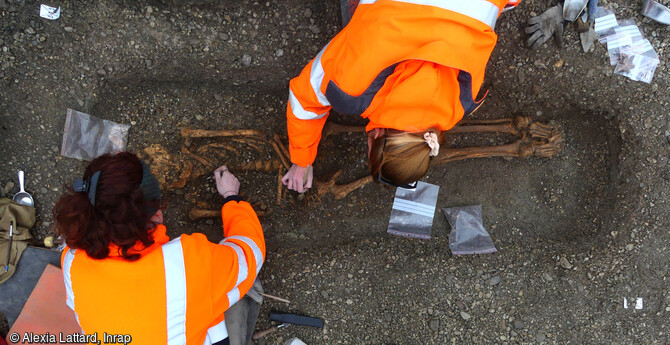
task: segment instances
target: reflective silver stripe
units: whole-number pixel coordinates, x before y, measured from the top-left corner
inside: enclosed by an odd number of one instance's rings
[[[63,270],[64,280],[66,291],[66,305],[74,311],[75,317],[79,324],[79,319],[78,315],[75,310],[74,298],[74,294],[72,286],[71,273],[71,268],[74,257],[76,250],[74,249],[69,249],[66,254],[63,261]]]
[[[187,297],[186,292],[186,281],[184,259],[181,241],[177,238],[163,245],[162,248],[164,262],[166,285],[167,335],[168,345],[179,345],[186,344],[185,326],[186,318]]]
[[[323,117],[328,113],[327,111],[322,114],[316,114],[316,113],[304,110],[304,109],[299,101],[295,96],[292,90],[289,88],[289,101],[293,114],[298,118],[302,120],[310,120],[319,119]]]
[[[491,2],[484,0],[391,0],[394,1],[422,5],[432,6],[459,13],[477,20],[487,25],[494,30],[500,9]],[[372,4],[376,2],[376,0],[361,0],[358,4]]]
[[[250,247],[253,253],[255,259],[256,265],[256,275],[260,270],[263,263],[263,256],[261,251],[258,245],[254,241],[247,237],[241,236],[231,236],[224,239],[226,241],[231,239],[235,239],[241,241]]]
[[[392,207],[394,209],[415,214],[427,217],[433,217],[435,210],[435,206],[429,205],[407,200],[396,198]]]
[[[324,80],[325,72],[321,62],[323,54],[328,46],[328,43],[312,61],[312,66],[310,72],[310,84],[315,95],[320,105],[326,107],[330,106],[330,103],[321,90],[321,86]],[[311,120],[323,118],[328,113],[327,111],[321,114],[316,114],[316,113],[304,110],[301,104],[291,89],[289,89],[289,101],[294,115],[301,120]]]
[[[218,342],[228,337],[227,328],[224,320],[218,324],[209,328],[207,332],[207,336],[203,344],[204,345],[210,345],[214,343]]]
[[[230,291],[227,295],[229,302],[229,308],[233,305],[239,301],[240,297],[240,292],[238,288],[236,286],[234,289]]]
[[[237,280],[235,284],[236,287],[248,277],[248,267],[244,253],[243,249],[238,245],[234,243],[230,242],[225,242],[225,239],[218,243],[224,245],[231,247],[235,252],[237,256],[238,264],[238,276]]]
[[[312,65],[310,76],[310,82],[313,90],[319,102],[324,106],[330,106],[329,102],[325,95],[321,91],[321,86],[323,82],[325,74],[321,61],[323,54],[327,48],[329,44],[328,42],[322,49],[319,53],[314,59]]]

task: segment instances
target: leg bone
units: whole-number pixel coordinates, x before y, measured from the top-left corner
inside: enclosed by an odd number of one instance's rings
[[[338,200],[343,198],[353,191],[373,181],[372,176],[369,175],[365,177],[355,181],[348,184],[341,185],[337,185],[335,182],[337,178],[341,175],[342,171],[340,170],[333,175],[328,181],[316,183],[317,195],[322,196],[327,193],[332,193]]]

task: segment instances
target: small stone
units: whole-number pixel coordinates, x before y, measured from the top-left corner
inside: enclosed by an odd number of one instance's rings
[[[26,33],[30,35],[34,35],[36,33],[34,29],[31,27],[30,27],[26,29],[25,32]]]
[[[324,298],[329,298],[329,293],[327,291],[323,290],[322,289],[321,294]]]
[[[525,326],[523,322],[523,321],[516,319],[513,323],[515,329],[523,329]]]
[[[644,128],[647,129],[651,128],[653,125],[652,119],[649,117],[647,117],[644,121]]]
[[[353,304],[353,301],[351,299],[347,299],[346,302],[346,304],[351,305]]]
[[[47,228],[52,224],[50,222],[46,221],[42,223],[43,228],[44,227]]]
[[[627,244],[625,248],[628,251],[632,251],[634,249],[634,245],[632,244]]]
[[[250,55],[246,54],[245,53],[242,57],[241,61],[244,66],[249,67],[251,65],[252,57]]]
[[[553,279],[553,278],[550,273],[546,272],[542,274],[542,278],[549,282],[554,280]]]
[[[42,194],[47,194],[48,192],[48,191],[45,187],[41,187],[39,190],[39,193]]]
[[[218,35],[221,40],[226,41],[229,39],[229,35],[225,33],[219,33]]]
[[[496,276],[492,278],[489,281],[489,285],[490,285],[494,286],[499,284],[501,280],[498,276]]]
[[[517,75],[519,83],[524,83],[526,79],[526,73],[521,69],[520,68],[517,72]]]
[[[9,182],[8,181],[4,187],[4,193],[7,194],[13,189],[15,185],[14,182],[10,181]]]
[[[7,4],[6,0],[0,0],[0,9],[6,9],[8,8],[8,4]]]
[[[148,68],[152,68],[153,66],[153,61],[150,59],[146,59],[145,62],[146,67]]]
[[[433,331],[437,332],[439,329],[440,322],[439,319],[433,319],[429,321],[429,326]]]
[[[448,275],[445,277],[445,281],[449,284],[453,284],[454,276],[452,275]]]
[[[284,54],[284,50],[282,49],[277,49],[275,53],[276,56],[279,57],[283,56]]]
[[[559,60],[555,63],[554,63],[553,67],[558,68],[560,68],[564,66],[564,62],[563,60]]]
[[[314,25],[310,26],[310,28],[311,32],[315,34],[319,34],[321,31],[319,27],[315,25]]]
[[[84,100],[80,99],[77,99],[77,102],[79,106],[83,108],[85,104]]]
[[[185,195],[185,193],[184,189],[176,189],[175,192],[175,194],[181,196]]]
[[[536,335],[536,341],[539,343],[541,343],[545,341],[546,339],[546,334],[545,336],[544,332],[539,331]]]
[[[312,15],[312,10],[310,8],[306,8],[303,13],[303,16],[306,18],[310,18]]]
[[[460,315],[463,319],[467,321],[468,320],[471,318],[470,314],[466,313],[468,312],[462,311],[461,310]]]
[[[221,94],[215,93],[214,96],[215,100],[221,102],[219,101],[223,101],[224,98],[223,97]]]
[[[209,218],[206,222],[207,225],[213,225],[214,223],[214,221],[210,219]]]
[[[457,301],[456,304],[459,309],[465,309],[465,305],[463,301]]]
[[[574,266],[564,257],[561,257],[561,258],[559,261],[560,266],[566,269],[570,269]]]
[[[68,32],[72,32],[75,30],[71,27],[69,26],[65,26],[67,27],[64,27],[64,31]]]
[[[100,68],[102,69],[98,69],[96,72],[97,74],[101,76],[104,76],[108,73],[104,70],[106,69]]]
[[[59,152],[60,148],[59,147],[54,145],[55,146],[53,146],[50,148],[52,152],[56,153]]]

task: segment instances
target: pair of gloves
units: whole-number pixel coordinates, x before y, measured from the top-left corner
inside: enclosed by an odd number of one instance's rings
[[[528,36],[526,43],[530,49],[538,49],[548,40],[553,36],[555,36],[556,43],[559,47],[563,48],[563,31],[564,27],[563,10],[563,6],[559,4],[547,10],[538,16],[533,17],[528,20],[528,25],[525,30],[525,31]]]

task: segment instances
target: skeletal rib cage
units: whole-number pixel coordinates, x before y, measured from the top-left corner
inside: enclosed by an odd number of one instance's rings
[[[172,190],[184,188],[187,183],[214,170],[223,158],[232,170],[239,171],[277,172],[277,205],[281,205],[285,192],[280,176],[290,168],[289,153],[280,136],[274,133],[271,138],[259,131],[251,129],[219,130],[207,130],[183,128],[181,132],[184,143],[179,153],[171,153],[162,146],[155,143],[144,149],[141,155],[149,164],[153,172],[157,176],[162,189]],[[509,157],[523,158],[532,156],[551,158],[560,152],[563,140],[562,132],[559,125],[534,122],[528,116],[518,116],[511,118],[484,120],[465,119],[445,134],[450,135],[472,134],[477,135],[501,134],[514,137],[512,142],[499,145],[455,147],[442,146],[438,157],[433,160],[433,165],[472,158]],[[373,181],[369,175],[347,184],[337,184],[336,181],[341,174],[342,170],[335,172],[327,181],[314,181],[315,193],[309,193],[308,202],[320,201],[323,195],[330,193],[337,199],[342,199],[355,190]],[[323,131],[322,140],[326,140],[329,136],[344,133],[364,133],[365,126],[351,126],[328,122]],[[220,216],[220,211],[212,209],[204,202],[192,197],[192,201],[196,206],[190,210],[189,217],[193,220]],[[271,210],[264,203],[258,207],[260,216],[269,214]],[[244,155],[244,159],[230,160],[232,154],[237,157]]]

